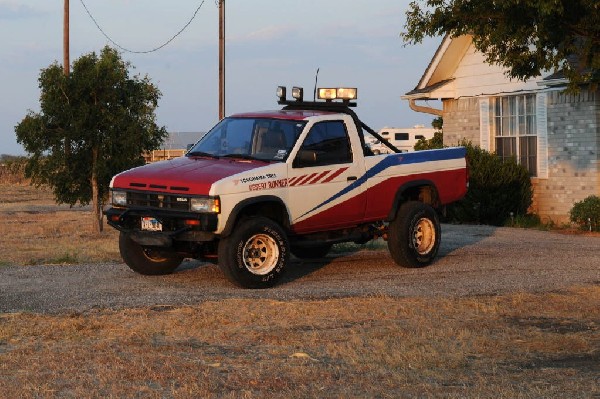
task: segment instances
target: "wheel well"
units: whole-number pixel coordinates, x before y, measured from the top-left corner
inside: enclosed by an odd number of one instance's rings
[[[230,234],[236,224],[240,219],[245,217],[262,216],[272,220],[288,231],[290,226],[288,213],[286,208],[279,198],[273,197],[274,198],[250,199],[242,202],[236,206],[230,215],[222,235],[226,236]]]
[[[402,204],[408,201],[418,201],[430,205],[435,208],[439,206],[440,204],[438,193],[433,183],[429,182],[416,182],[408,186],[401,187],[396,194],[395,200],[388,216],[388,221],[394,219],[399,208]]]

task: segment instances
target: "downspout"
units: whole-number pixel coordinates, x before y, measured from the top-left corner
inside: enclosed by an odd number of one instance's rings
[[[420,112],[439,116],[443,116],[443,110],[438,109],[424,106],[417,105],[416,103],[415,103],[416,99],[409,99],[409,107],[413,110],[417,112]]]

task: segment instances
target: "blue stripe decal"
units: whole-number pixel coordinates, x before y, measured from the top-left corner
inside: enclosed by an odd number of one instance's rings
[[[466,154],[466,148],[462,147],[453,147],[444,149],[419,151],[396,154],[391,154],[387,156],[381,161],[365,172],[365,174],[336,194],[302,215],[298,217],[298,219],[326,205],[353,190],[359,187],[372,177],[393,166],[420,163],[434,161],[439,161],[464,158]]]

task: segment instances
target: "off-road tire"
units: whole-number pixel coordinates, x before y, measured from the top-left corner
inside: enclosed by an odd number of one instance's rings
[[[148,247],[144,247],[134,241],[125,234],[121,232],[119,238],[119,247],[121,256],[125,263],[135,272],[145,275],[162,275],[171,274],[180,265],[183,260],[182,256],[163,250]]]
[[[276,222],[264,217],[251,217],[240,220],[234,228],[232,234],[220,240],[218,248],[218,265],[228,279],[235,284],[245,288],[269,288],[276,284],[281,277],[289,260],[290,251],[288,238],[285,232]]]
[[[434,209],[429,205],[416,201],[410,201],[401,205],[394,220],[389,224],[388,239],[388,248],[393,259],[399,266],[410,268],[417,268],[429,265],[434,259],[437,254],[441,240],[441,230],[438,217]]]
[[[292,245],[291,248],[291,253],[296,257],[300,259],[316,259],[325,257],[328,254],[332,247],[332,244],[325,244],[316,246]]]

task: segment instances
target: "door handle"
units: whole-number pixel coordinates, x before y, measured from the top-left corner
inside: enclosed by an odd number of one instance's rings
[[[357,177],[355,176],[348,176],[347,179],[347,181],[353,181],[357,180]]]

